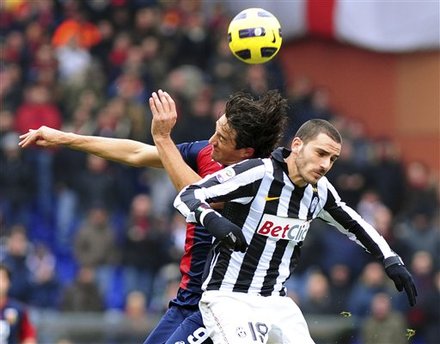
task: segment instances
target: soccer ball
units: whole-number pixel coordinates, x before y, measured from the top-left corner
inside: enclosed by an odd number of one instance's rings
[[[235,16],[230,23],[228,29],[229,47],[234,56],[246,63],[251,64],[259,64],[264,63],[272,59],[278,52],[282,43],[281,28],[278,19],[271,13],[261,8],[249,8],[242,11]]]

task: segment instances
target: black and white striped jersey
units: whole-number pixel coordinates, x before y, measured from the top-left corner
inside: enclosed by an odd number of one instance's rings
[[[379,259],[386,258],[395,254],[381,235],[352,209],[342,202],[336,191],[326,177],[322,177],[317,184],[300,187],[295,186],[289,178],[286,164],[283,159],[291,153],[288,149],[279,148],[273,152],[271,158],[247,160],[228,167],[182,190],[175,199],[174,206],[186,217],[188,222],[196,222],[195,210],[201,206],[206,209],[198,219],[203,224],[204,215],[211,210],[207,202],[227,202],[222,215],[242,228],[246,240],[249,245],[245,253],[231,251],[220,245],[214,245],[209,270],[205,277],[203,285],[203,290],[220,290],[253,293],[265,296],[287,294],[284,285],[299,258],[299,249],[308,232],[310,223],[314,218],[319,218],[333,225],[339,230]]]

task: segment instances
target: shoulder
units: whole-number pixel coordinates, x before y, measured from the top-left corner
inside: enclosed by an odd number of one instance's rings
[[[241,174],[241,175],[245,174],[248,176],[252,175],[253,177],[252,179],[256,178],[263,177],[267,171],[271,171],[272,167],[272,163],[271,163],[270,159],[253,158],[255,159],[248,159],[237,163],[233,165],[228,166],[227,169],[233,170],[235,175]]]
[[[212,151],[212,147],[206,139],[202,141],[189,142],[178,144],[177,146],[185,162],[198,174],[202,177],[215,172],[224,167],[220,164],[212,160],[211,155]]]
[[[178,150],[194,154],[198,154],[203,150],[209,149],[207,148],[210,147],[208,140],[201,140],[203,141],[186,142],[178,144],[177,143]]]

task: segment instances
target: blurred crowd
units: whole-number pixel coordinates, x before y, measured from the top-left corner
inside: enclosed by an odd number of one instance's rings
[[[164,171],[123,166],[73,150],[33,148],[22,150],[18,146],[18,135],[43,125],[81,134],[133,139],[152,144],[150,131],[151,115],[147,101],[152,92],[162,88],[176,100],[179,118],[172,136],[176,142],[208,139],[229,95],[238,90],[245,90],[257,97],[268,90],[277,88],[290,100],[289,123],[283,144],[287,144],[299,125],[311,118],[327,118],[338,127],[344,138],[341,156],[328,176],[344,200],[379,231],[406,263],[414,276],[419,293],[417,306],[409,309],[403,295],[396,293],[381,265],[342,235],[324,223],[315,223],[303,247],[301,263],[288,282],[290,293],[306,314],[351,314],[357,316],[359,333],[346,343],[407,343],[406,329],[415,329],[417,343],[438,343],[440,316],[440,230],[438,181],[424,164],[417,161],[403,163],[398,146],[387,137],[371,137],[361,121],[336,113],[330,106],[331,91],[315,84],[305,76],[295,76],[291,85],[287,85],[279,59],[263,65],[244,65],[230,54],[225,32],[231,16],[219,1],[206,10],[201,1],[183,0],[38,0],[33,1],[5,0],[0,7],[0,258],[13,271],[10,295],[32,307],[70,312],[124,310],[134,297],[146,311],[161,314],[176,291],[180,276],[178,264],[184,248],[185,220],[171,208],[175,192]]]

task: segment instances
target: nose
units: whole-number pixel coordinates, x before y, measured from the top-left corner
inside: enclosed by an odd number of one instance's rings
[[[332,162],[330,158],[323,158],[321,161],[321,169],[325,171],[326,173],[329,170],[332,164]]]
[[[216,138],[216,134],[215,133],[210,137],[209,142],[211,145],[215,146],[217,142]]]

